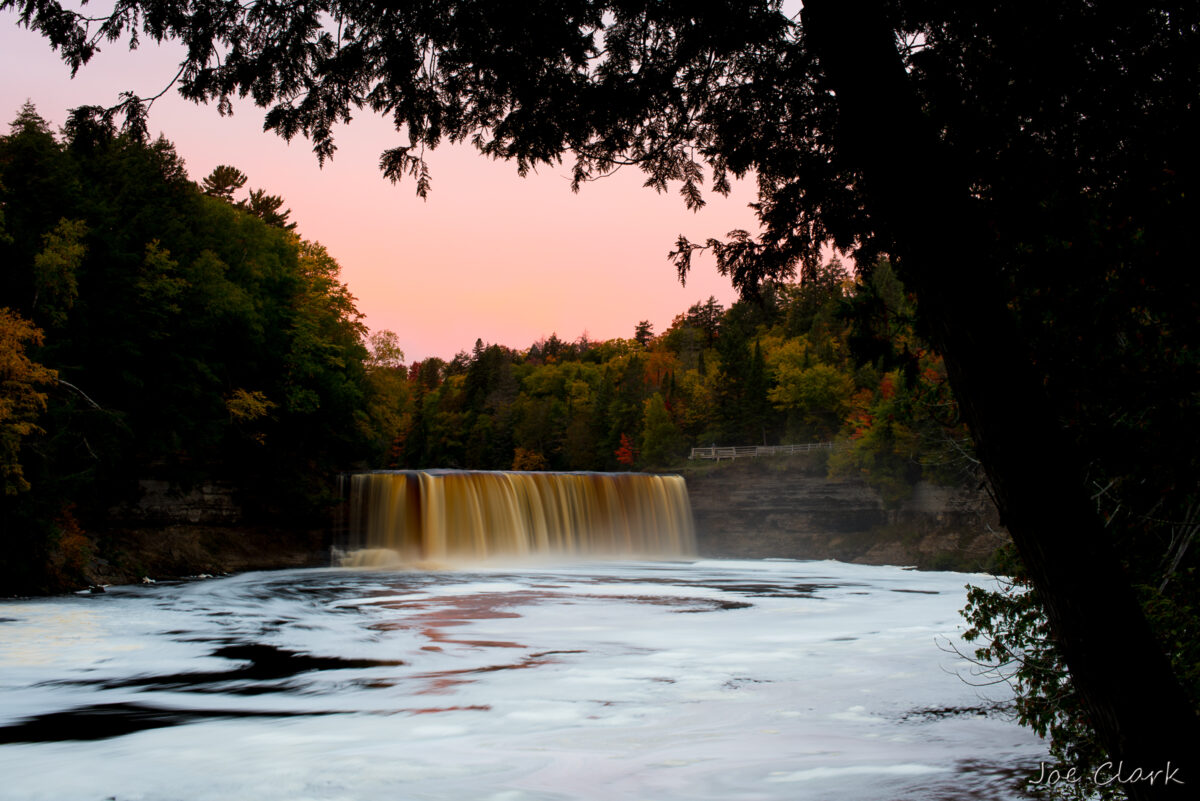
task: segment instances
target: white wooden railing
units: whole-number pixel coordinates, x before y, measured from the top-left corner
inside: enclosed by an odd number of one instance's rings
[[[802,453],[825,449],[831,449],[835,446],[833,442],[819,442],[788,445],[766,446],[698,447],[691,450],[690,459],[732,459],[770,455]]]

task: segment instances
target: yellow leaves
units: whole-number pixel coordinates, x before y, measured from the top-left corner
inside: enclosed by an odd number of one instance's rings
[[[399,344],[399,337],[395,332],[384,329],[371,334],[369,341],[369,355],[366,363],[369,370],[403,370],[405,355]]]
[[[86,583],[85,572],[93,554],[93,545],[74,515],[74,504],[68,504],[62,508],[54,522],[60,534],[52,544],[47,561],[48,572],[54,577],[54,585],[65,587]]]
[[[51,231],[43,236],[43,250],[35,255],[33,273],[35,289],[33,308],[36,313],[40,305],[51,325],[60,325],[65,322],[67,312],[73,305],[78,293],[76,273],[88,249],[82,241],[88,230],[84,220],[69,220],[63,217]]]
[[[715,393],[719,378],[717,372],[713,371],[703,376],[696,370],[688,370],[678,377],[673,402],[679,423],[685,430],[699,431],[709,427],[715,413]]]
[[[514,457],[511,469],[519,471],[530,471],[545,470],[547,466],[547,461],[544,455],[537,451],[526,449],[521,447],[517,447],[514,452]]]
[[[231,420],[237,422],[249,422],[267,415],[278,405],[268,399],[262,391],[250,391],[238,387],[225,401]]]
[[[590,406],[593,399],[593,387],[585,380],[579,378],[570,380],[566,383],[566,393],[567,401],[570,407],[577,410],[581,410]]]
[[[829,365],[817,364],[807,368],[801,368],[794,365],[781,365],[776,372],[777,385],[768,391],[768,397],[778,409],[798,409],[808,413],[830,412],[840,416],[844,413],[848,402],[854,391],[854,382],[850,376]]]
[[[782,366],[802,367],[807,366],[811,359],[808,353],[808,347],[804,336],[789,339],[774,347],[769,347],[765,350],[767,364],[774,369],[778,369]]]
[[[767,362],[770,364],[776,351],[782,348],[786,343],[796,341],[796,339],[787,339],[776,331],[770,330],[765,330],[756,338],[759,344]]]
[[[266,445],[266,434],[249,425],[266,417],[276,408],[277,404],[269,400],[262,391],[250,391],[239,387],[225,399],[226,408],[229,413],[231,423],[244,425],[246,429],[244,434],[259,445]]]
[[[531,397],[568,397],[572,403],[589,399],[603,379],[599,368],[595,365],[578,362],[563,362],[561,363],[547,363],[525,376],[522,381],[522,390]]]
[[[8,308],[0,308],[0,485],[7,496],[30,489],[20,462],[20,450],[22,442],[26,437],[43,432],[35,422],[46,407],[47,394],[38,390],[38,386],[54,383],[57,379],[57,372],[27,358],[26,347],[43,344],[43,332]]]

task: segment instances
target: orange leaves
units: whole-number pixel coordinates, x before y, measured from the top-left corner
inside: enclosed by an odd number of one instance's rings
[[[647,387],[661,388],[669,375],[682,369],[679,358],[672,352],[664,348],[656,348],[648,353],[645,358],[645,369],[644,376]]]
[[[43,332],[29,321],[7,308],[1,308],[0,313],[0,390],[0,458],[0,492],[11,496],[30,488],[20,463],[22,442],[26,438],[43,432],[36,422],[46,407],[47,394],[39,389],[58,380],[56,372],[29,358],[27,348],[39,346],[43,340]]]
[[[544,455],[539,451],[528,449],[521,447],[516,447],[514,453],[514,457],[511,469],[515,471],[536,471],[545,470],[548,464]]]
[[[846,420],[851,431],[850,435],[852,439],[860,439],[873,426],[874,418],[870,411],[874,399],[872,390],[864,388],[857,391],[852,397],[850,403],[850,409],[846,416]]]

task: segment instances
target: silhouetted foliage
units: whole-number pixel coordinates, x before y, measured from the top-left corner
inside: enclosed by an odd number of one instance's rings
[[[252,214],[258,217],[266,224],[293,231],[296,227],[296,223],[287,221],[292,210],[286,209],[281,211],[284,201],[282,197],[274,195],[268,195],[264,189],[251,190],[248,198],[243,205]]]
[[[201,186],[205,194],[224,199],[232,203],[234,192],[244,187],[248,179],[246,175],[236,168],[229,165],[217,165],[209,175],[202,179]]]
[[[647,347],[653,337],[653,325],[648,321],[643,320],[636,326],[634,338],[642,347]]]

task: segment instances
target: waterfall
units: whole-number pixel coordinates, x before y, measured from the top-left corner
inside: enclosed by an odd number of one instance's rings
[[[677,557],[694,553],[694,529],[685,481],[682,477],[626,473],[562,473],[455,471],[386,471],[350,475],[346,543],[351,554],[345,563],[430,562],[528,556]]]

